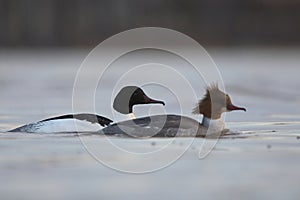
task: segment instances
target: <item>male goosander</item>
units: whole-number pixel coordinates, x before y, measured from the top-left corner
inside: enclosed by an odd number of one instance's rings
[[[113,124],[99,131],[107,135],[124,135],[134,137],[173,137],[177,136],[186,137],[196,136],[201,137],[208,135],[224,135],[228,130],[226,127],[224,122],[221,117],[222,113],[237,110],[241,110],[245,111],[247,109],[233,105],[229,96],[229,95],[219,90],[218,85],[213,85],[207,88],[206,93],[202,100],[200,100],[194,109],[192,114],[202,114],[203,116],[202,123],[188,117],[176,115],[158,115],[129,120]]]
[[[82,113],[84,114],[68,114],[60,116],[54,117],[31,123],[22,126],[9,131],[10,132],[16,132],[39,133],[48,133],[85,132],[92,132],[97,131],[106,126],[110,125],[113,121],[105,117],[94,114]],[[142,89],[136,86],[126,86],[120,90],[115,99],[113,103],[113,108],[117,111],[123,114],[129,114],[133,119],[133,106],[141,104],[160,104],[165,105],[164,101],[160,101],[152,99],[147,96]]]

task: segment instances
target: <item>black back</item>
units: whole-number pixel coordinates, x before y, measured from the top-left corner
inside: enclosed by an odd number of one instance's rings
[[[90,114],[85,113],[81,114],[69,114],[56,117],[54,117],[42,120],[40,122],[50,121],[50,120],[67,119],[72,119],[72,118],[80,120],[85,120],[92,123],[97,123],[101,125],[102,126],[107,126],[111,123],[113,122],[113,121],[105,117],[93,114]]]

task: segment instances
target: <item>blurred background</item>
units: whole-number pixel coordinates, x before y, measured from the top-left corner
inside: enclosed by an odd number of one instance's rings
[[[188,35],[204,46],[267,45],[290,45],[294,46],[300,44],[300,0],[190,0],[186,1],[178,0],[153,0],[149,1],[133,0],[24,0],[0,0],[0,46],[5,47],[74,47],[89,46],[93,47],[105,39],[122,31],[138,27],[150,26],[170,28]]]

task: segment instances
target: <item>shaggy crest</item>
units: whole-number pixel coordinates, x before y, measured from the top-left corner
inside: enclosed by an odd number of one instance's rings
[[[224,93],[225,92],[220,91],[217,84],[213,84],[209,86],[208,86],[206,90],[206,92],[203,98],[201,99],[193,110],[192,114],[202,114],[207,117],[214,119],[216,119],[220,118],[222,113],[226,110],[226,102],[230,100],[229,96]],[[213,107],[212,104],[212,100],[213,102]]]

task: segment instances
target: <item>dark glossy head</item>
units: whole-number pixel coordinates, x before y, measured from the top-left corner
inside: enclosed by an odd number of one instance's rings
[[[206,117],[213,119],[218,119],[220,118],[222,113],[225,112],[229,112],[235,110],[241,110],[246,111],[246,109],[241,107],[236,106],[232,104],[231,99],[228,94],[223,93],[225,92],[220,91],[217,85],[213,85],[209,87],[208,87],[206,91],[206,93],[203,99],[199,101],[199,102],[192,112],[195,114],[202,114]]]
[[[133,107],[134,105],[145,104],[160,104],[164,105],[166,104],[162,101],[152,99],[146,95],[142,89],[136,86],[127,86],[123,88],[122,88],[115,98],[113,104],[113,108],[117,111],[123,114],[129,114],[133,112]]]

